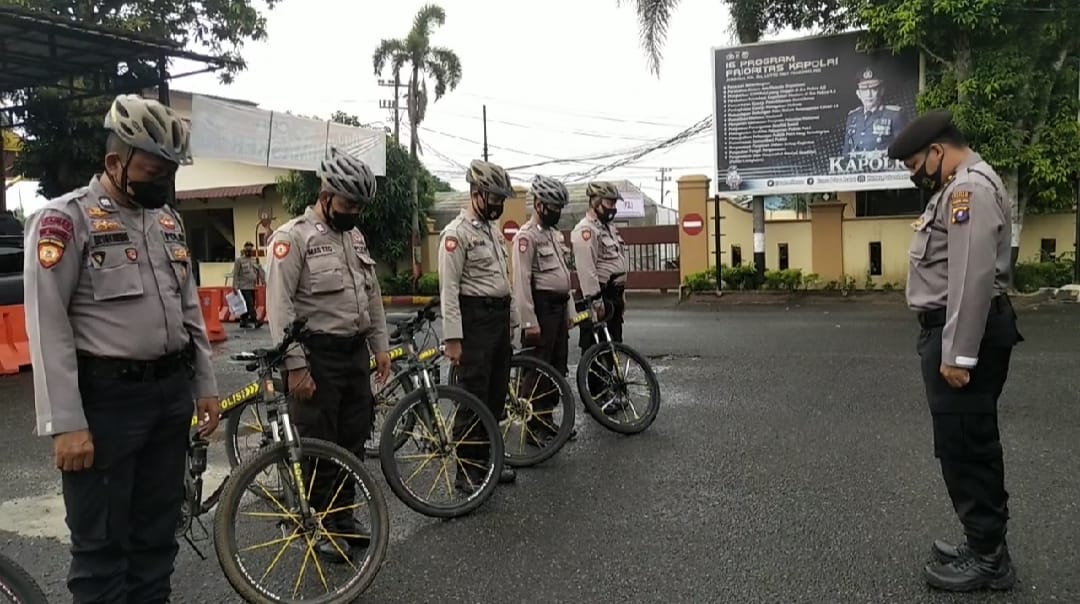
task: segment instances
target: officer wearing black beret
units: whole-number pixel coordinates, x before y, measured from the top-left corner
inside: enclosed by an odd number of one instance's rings
[[[1013,345],[1024,340],[1017,329],[1016,315],[1006,294],[1010,281],[1011,211],[1003,183],[991,166],[969,147],[947,110],[927,112],[910,123],[888,148],[889,158],[903,161],[917,187],[932,195],[924,212],[913,224],[906,295],[909,307],[916,311],[921,328],[917,347],[932,420],[935,456],[939,459],[944,482],[967,538],[956,545],[936,540],[932,548],[935,560],[923,570],[929,585],[951,591],[1012,588],[1016,579],[1005,540],[1008,512],[997,410],[998,399],[1005,384]]]

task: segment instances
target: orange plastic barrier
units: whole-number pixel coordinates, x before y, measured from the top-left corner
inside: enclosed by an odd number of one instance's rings
[[[266,309],[266,295],[265,286],[260,286],[255,289],[256,321],[263,322],[267,319],[265,317]]]
[[[219,317],[219,311],[224,301],[220,288],[199,288],[200,305],[206,327],[208,338],[211,343],[225,341],[227,337]]]
[[[25,327],[25,313],[23,305],[0,306],[0,375],[9,375],[18,373],[21,368],[31,365],[28,340]]]

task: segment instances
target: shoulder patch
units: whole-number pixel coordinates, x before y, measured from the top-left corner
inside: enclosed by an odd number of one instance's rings
[[[453,252],[457,250],[459,246],[459,242],[457,238],[449,235],[444,238],[444,249],[448,252]]]
[[[586,228],[581,231],[581,236],[582,240],[587,241],[589,241],[592,237],[592,232],[591,230]]]
[[[50,269],[60,262],[64,253],[65,246],[63,242],[51,238],[39,240],[37,247],[37,252],[39,263],[44,269]]]
[[[72,220],[65,214],[56,210],[49,209],[44,212],[39,222],[37,236],[42,241],[53,239],[63,243],[70,241],[74,235],[74,226]]]
[[[276,241],[273,246],[273,254],[276,259],[280,260],[286,257],[290,253],[291,245],[288,241],[280,240],[282,241]]]
[[[529,241],[526,237],[521,237],[517,245],[517,248],[520,253],[527,253],[529,246]]]
[[[949,202],[951,206],[964,205],[969,205],[971,196],[971,191],[961,189],[952,191],[949,196]]]
[[[951,224],[961,224],[967,222],[969,218],[969,207],[965,206],[953,206],[951,213]]]

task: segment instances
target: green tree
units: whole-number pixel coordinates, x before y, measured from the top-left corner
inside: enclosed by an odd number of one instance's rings
[[[230,59],[233,63],[219,74],[222,81],[228,84],[237,72],[247,67],[239,53],[245,42],[266,39],[266,21],[252,0],[176,0],[88,2],[81,0],[8,0],[19,6],[85,23],[105,26],[174,42],[185,47]],[[71,92],[46,87],[17,91],[8,99],[27,106],[24,113],[25,146],[15,167],[23,174],[40,181],[39,192],[46,197],[54,197],[85,184],[100,167],[105,138],[101,125],[112,97],[103,95],[73,102],[61,100]],[[125,73],[106,77],[108,84],[136,92],[156,82],[157,66],[132,61]],[[74,82],[77,89],[90,93],[100,90],[89,76]],[[262,0],[269,10],[281,0]]]
[[[422,7],[415,17],[412,28],[404,39],[383,39],[373,54],[373,66],[375,75],[381,74],[388,63],[395,73],[395,82],[399,79],[397,74],[408,65],[411,72],[408,83],[408,117],[410,129],[410,157],[419,164],[418,155],[421,151],[419,143],[418,129],[426,114],[429,95],[426,80],[433,79],[435,84],[434,101],[438,100],[449,90],[455,89],[460,82],[462,75],[461,63],[457,55],[450,49],[431,45],[431,34],[434,27],[445,24],[445,12],[439,5],[429,4]],[[413,276],[418,279],[420,267],[419,249],[420,237],[419,195],[420,191],[419,170],[413,174],[410,192],[413,208],[412,229],[413,257]]]
[[[407,150],[388,136],[386,143],[386,175],[378,178],[376,198],[363,210],[361,228],[376,259],[387,264],[396,272],[400,262],[407,259],[409,254],[409,239],[412,233],[410,222],[412,215],[411,190],[414,174],[418,175],[418,197],[420,204],[419,218],[425,221],[433,204],[435,192],[451,190],[449,184],[433,175],[409,155]],[[277,188],[287,211],[295,217],[316,201],[320,188],[320,182],[314,171],[291,171],[288,175],[277,180]],[[337,110],[332,117],[333,122],[356,126],[362,125],[356,117]]]

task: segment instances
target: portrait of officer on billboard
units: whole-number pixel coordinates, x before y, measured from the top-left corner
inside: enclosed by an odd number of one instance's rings
[[[861,155],[880,155],[885,154],[889,145],[897,134],[904,128],[907,122],[899,105],[888,105],[883,103],[885,87],[881,79],[868,67],[863,71],[857,84],[856,93],[862,103],[860,107],[851,110],[847,117],[842,152],[842,156]]]

